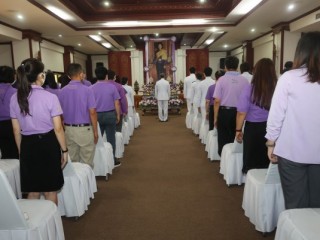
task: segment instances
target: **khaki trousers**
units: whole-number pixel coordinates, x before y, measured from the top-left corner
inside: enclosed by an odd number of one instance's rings
[[[65,126],[65,132],[67,144],[71,161],[76,162],[83,162],[89,165],[93,168],[93,160],[95,152],[95,148],[93,132],[92,126],[78,127]]]

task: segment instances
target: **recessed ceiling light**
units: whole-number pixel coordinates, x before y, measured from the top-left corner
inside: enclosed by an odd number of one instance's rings
[[[68,14],[60,9],[53,6],[48,6],[47,9],[52,12],[52,13],[56,15],[64,20],[72,20],[73,18]]]
[[[214,27],[209,30],[212,32],[217,32],[219,30],[215,27]]]
[[[111,48],[112,46],[110,43],[106,42],[105,42],[101,44],[107,48]]]
[[[62,37],[62,35],[60,34],[57,36]]]
[[[78,46],[81,46],[81,43],[78,43]]]
[[[205,41],[207,45],[209,45],[215,40],[213,39],[208,39]]]
[[[110,7],[110,2],[106,1],[103,3],[103,5],[108,7],[109,5]]]
[[[176,20],[172,20],[171,23],[173,25],[189,25],[204,24],[208,22],[206,19],[174,19]]]
[[[205,3],[207,1],[205,0],[199,0],[200,3]]]
[[[155,33],[155,36],[159,36],[159,33]]]
[[[228,45],[226,44],[222,47],[227,48],[228,48]]]
[[[90,35],[88,36],[94,40],[100,42],[98,41],[102,41],[102,38],[98,35]]]
[[[287,9],[289,10],[293,10],[295,7],[295,5],[294,4],[290,4],[290,6],[289,4]]]
[[[134,47],[132,46],[134,45],[130,45],[130,48]]]
[[[251,32],[255,32],[255,29],[253,28],[252,27]]]
[[[103,33],[99,32],[97,33],[100,35]]]
[[[20,14],[18,14],[17,17],[18,19],[22,20],[24,17]]]

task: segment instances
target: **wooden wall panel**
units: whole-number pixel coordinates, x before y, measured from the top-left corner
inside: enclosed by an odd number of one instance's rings
[[[208,49],[187,49],[186,52],[186,75],[189,75],[189,69],[190,67],[194,67],[196,68],[196,72],[203,72],[204,68],[209,66],[209,53]]]
[[[108,57],[109,69],[115,71],[116,75],[119,75],[121,79],[123,77],[128,77],[128,83],[130,86],[132,82],[131,69],[131,60],[130,56],[131,52],[129,51],[118,51],[116,52],[109,52]]]

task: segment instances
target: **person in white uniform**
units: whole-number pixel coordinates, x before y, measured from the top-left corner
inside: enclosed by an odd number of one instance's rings
[[[251,72],[251,68],[248,62],[243,62],[240,66],[240,71],[242,76],[243,76],[247,79],[249,83],[251,83],[253,75],[249,72]]]
[[[133,112],[134,114],[134,91],[132,87],[128,85],[128,78],[126,77],[122,77],[121,82],[123,87],[126,91],[126,96],[128,104],[128,117],[134,117]]]
[[[170,85],[168,81],[163,78],[165,77],[163,73],[161,73],[160,76],[160,80],[157,81],[155,87],[155,98],[157,99],[158,103],[158,111],[159,121],[163,122],[168,121],[168,104],[170,97],[170,93],[171,93],[170,89]]]
[[[192,82],[196,81],[195,71],[196,71],[194,67],[190,67],[189,71],[190,73],[190,75],[185,78],[184,83],[184,97],[186,100],[187,104],[187,108],[188,112],[191,112],[191,95],[192,87],[191,89]]]

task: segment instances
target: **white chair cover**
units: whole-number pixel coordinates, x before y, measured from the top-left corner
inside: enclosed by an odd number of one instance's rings
[[[281,213],[279,217],[275,239],[276,240],[316,240],[320,239],[320,229],[319,225],[320,221],[320,208],[296,209],[286,210]]]
[[[224,178],[225,179],[228,186],[232,184],[236,184],[240,185],[245,182],[245,178],[242,172],[243,162],[243,144],[239,143],[235,140],[234,139],[234,143],[230,143],[225,145],[222,150],[221,156],[220,169],[220,173],[223,174]]]
[[[218,145],[217,134],[217,130],[215,127],[213,130],[209,131],[208,136],[208,142],[206,146],[207,148],[208,154],[208,158],[212,161],[216,160],[220,160],[221,159],[219,154],[218,153]]]
[[[111,144],[110,144],[106,142],[105,144],[101,135],[99,124],[98,125],[98,141],[96,145],[95,153],[93,161],[94,165],[93,171],[94,171],[95,176],[104,176],[108,177],[108,174],[112,174],[112,171],[114,167],[114,160],[112,148]]]
[[[122,158],[124,153],[124,147],[123,136],[121,132],[116,132],[116,144],[115,157],[118,158]]]
[[[128,121],[129,136],[131,137],[133,135],[134,131],[134,125],[133,118],[131,117],[126,118],[128,119],[127,123]]]
[[[279,174],[277,170],[277,164],[270,164],[269,169],[253,169],[249,170],[247,174],[243,197],[242,207],[245,211],[245,215],[249,218],[250,222],[255,225],[256,230],[260,231],[264,233],[273,231],[277,225],[278,218],[281,212],[285,209],[284,205],[284,201],[282,189],[279,179],[280,178],[275,175]],[[272,175],[275,180],[271,183],[265,183],[272,176],[268,176],[269,174]]]
[[[129,137],[129,132],[128,123],[124,121],[123,121],[122,125],[122,129],[123,143],[127,145],[128,143],[129,145],[130,135]]]
[[[208,132],[209,132],[209,124],[208,120],[203,120],[205,121],[202,121],[200,129],[199,136],[200,139],[202,144],[206,144]]]
[[[53,202],[46,200],[29,200],[25,199],[21,200],[17,200],[3,171],[0,169],[0,240],[42,240],[46,239],[51,240],[65,240],[61,218],[56,206]]]
[[[72,162],[69,160],[63,171],[64,177],[64,185],[58,195],[58,207],[60,212],[62,216],[73,217],[79,217],[83,215],[86,210],[88,210],[88,206],[90,203],[90,198],[94,198],[94,194],[97,190],[96,180],[93,171],[89,165],[82,163],[76,162]]]
[[[134,110],[134,124],[135,128],[138,128],[140,125],[140,117],[139,113]]]
[[[1,159],[0,162],[0,168],[5,174],[7,178],[16,197],[17,198],[22,198],[21,188],[20,177],[20,163],[18,159]]]
[[[201,114],[199,112],[198,114],[194,114],[193,120],[192,123],[192,129],[194,133],[194,134],[198,135],[200,131],[201,118]]]

